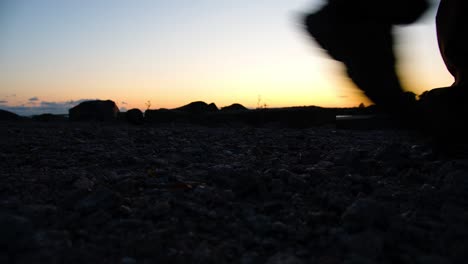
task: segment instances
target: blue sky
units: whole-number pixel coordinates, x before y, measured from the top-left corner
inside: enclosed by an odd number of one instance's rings
[[[150,99],[154,108],[169,108],[200,100],[217,103],[219,107],[237,102],[254,108],[259,97],[270,107],[299,105],[354,106],[364,100],[342,72],[341,65],[329,59],[303,32],[299,22],[300,15],[322,4],[317,0],[242,0],[234,1],[212,0],[43,0],[0,0],[0,107],[21,107],[30,111],[45,111],[40,107],[54,105],[65,111],[69,104],[87,98],[112,99],[122,108],[145,108],[145,103]],[[399,38],[398,52],[401,56],[400,70],[407,88],[418,93],[433,87],[450,85],[451,79],[445,69],[438,53],[433,22],[434,12],[429,12],[418,25],[396,30]]]

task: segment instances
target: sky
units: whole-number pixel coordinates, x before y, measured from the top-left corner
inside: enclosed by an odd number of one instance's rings
[[[323,2],[318,0],[64,0],[0,0],[0,108],[25,115],[49,112],[54,113],[66,113],[67,109],[84,100],[99,99],[112,99],[122,110],[134,108],[146,109],[149,101],[152,109],[178,107],[194,101],[215,102],[219,108],[236,102],[252,108],[259,106],[276,107],[312,105],[331,107],[346,107],[369,103],[347,78],[340,63],[331,60],[304,32],[301,22],[301,15],[318,8]],[[419,22],[408,27],[396,27],[395,34],[399,41],[396,48],[399,59],[398,69],[406,89],[419,94],[426,90],[450,85],[453,81],[443,63],[438,50],[434,22],[435,6]]]

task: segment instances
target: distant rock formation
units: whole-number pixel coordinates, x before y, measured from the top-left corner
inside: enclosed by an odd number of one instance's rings
[[[177,122],[186,121],[187,119],[186,114],[183,113],[175,110],[161,109],[157,110],[146,110],[144,116],[145,121],[153,123],[166,123]]]
[[[244,111],[248,110],[247,108],[240,104],[236,103],[232,104],[232,105],[221,108],[221,111]]]
[[[5,110],[1,110],[0,108],[0,121],[13,121],[21,119],[19,118],[21,117],[16,114]]]
[[[73,108],[69,109],[69,119],[72,121],[87,121],[91,120],[100,121],[111,121],[116,119],[120,110],[118,108],[114,101],[108,100],[105,101],[101,100],[96,100],[94,101],[89,101],[83,102]]]
[[[68,120],[65,115],[58,115],[47,113],[44,114],[36,115],[31,118],[35,121],[46,122],[51,122],[66,121]]]
[[[132,124],[139,125],[144,123],[144,117],[142,111],[139,109],[135,108],[127,111],[125,114],[127,122],[131,123]]]
[[[196,101],[198,102],[193,102],[187,105],[174,109],[175,110],[189,113],[194,114],[204,113],[211,112],[216,112],[220,110],[218,108],[214,103],[208,104],[202,101]]]

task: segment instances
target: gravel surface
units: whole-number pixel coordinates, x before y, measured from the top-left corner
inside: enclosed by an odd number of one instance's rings
[[[269,263],[465,263],[468,255],[468,159],[438,159],[424,142],[404,131],[378,130],[357,131],[328,128],[290,129],[270,127],[207,127],[184,125],[140,126],[75,123],[24,123],[0,123],[0,263]]]

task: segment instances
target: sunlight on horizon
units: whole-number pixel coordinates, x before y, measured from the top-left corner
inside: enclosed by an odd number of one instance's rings
[[[13,109],[17,107],[40,109],[41,105],[67,105],[70,100],[93,99],[112,99],[120,107],[146,109],[145,102],[151,101],[151,108],[174,108],[196,101],[214,102],[219,107],[240,103],[250,108],[256,108],[259,96],[268,107],[315,105],[327,107],[350,107],[369,103],[347,78],[341,65],[331,59],[303,32],[298,17],[322,2],[318,0],[270,1],[241,1],[200,0],[195,3],[187,0],[140,1],[136,4],[121,0],[82,1],[32,0],[6,0],[1,3],[3,17],[0,22],[0,108]],[[407,89],[419,94],[428,89],[450,85],[452,80],[439,55],[433,21],[434,9],[419,24],[395,31],[400,40],[397,45],[401,77]]]

